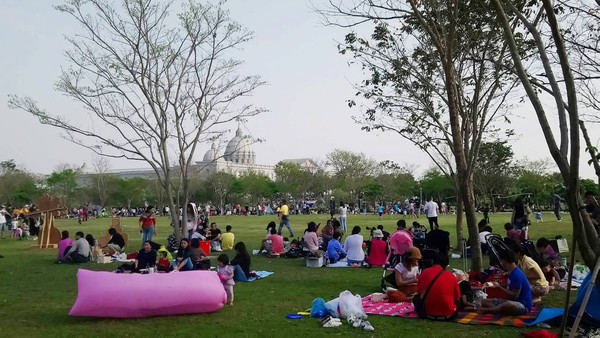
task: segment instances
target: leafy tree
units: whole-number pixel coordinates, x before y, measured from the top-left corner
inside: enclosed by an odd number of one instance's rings
[[[377,164],[373,159],[369,158],[363,153],[356,153],[345,150],[336,149],[327,154],[327,165],[331,167],[334,181],[334,186],[345,191],[350,197],[350,202],[354,202],[364,192],[364,188],[367,183],[374,175],[377,168]]]
[[[220,206],[220,210],[224,210],[228,198],[231,194],[242,190],[234,184],[238,179],[232,174],[224,172],[217,172],[208,178],[207,182],[212,188],[213,192],[213,196],[215,200],[216,205]]]
[[[61,202],[64,207],[73,207],[74,205],[76,195],[78,192],[77,176],[80,172],[76,169],[69,168],[59,171],[55,171],[45,180],[50,193],[56,196]]]
[[[261,202],[263,198],[271,198],[278,192],[276,184],[267,177],[267,176],[250,171],[239,177],[238,180],[243,188],[243,192],[251,199],[250,203],[254,205]]]
[[[114,195],[114,200],[120,204],[126,205],[130,210],[132,206],[138,207],[143,206],[146,201],[146,195],[148,187],[150,187],[152,182],[150,180],[138,177],[131,177],[133,178],[126,179],[120,178],[116,179],[116,183],[117,189]]]
[[[345,27],[369,23],[375,26],[370,37],[363,37],[354,32],[348,33],[339,52],[349,55],[366,73],[366,78],[358,84],[357,99],[348,101],[350,106],[363,106],[363,116],[357,118],[367,131],[376,130],[391,131],[412,142],[431,157],[440,170],[452,169],[446,175],[453,178],[465,208],[470,240],[473,248],[472,267],[476,272],[482,269],[482,254],[476,242],[478,237],[473,178],[479,147],[486,134],[495,131],[492,123],[505,117],[504,103],[516,83],[514,75],[509,71],[495,65],[495,60],[508,58],[509,53],[495,17],[486,1],[442,1],[436,0],[399,2],[383,0],[366,0],[348,1],[329,0],[329,9],[322,11],[329,22]],[[463,228],[457,224],[457,231]]]
[[[425,199],[428,197],[433,197],[439,201],[443,201],[453,199],[455,195],[455,189],[454,182],[451,180],[438,169],[436,168],[431,168],[424,173],[419,183],[420,187],[422,190]]]
[[[478,160],[475,165],[475,187],[479,194],[487,199],[491,204],[491,209],[496,210],[495,202],[496,198],[493,196],[507,194],[511,188],[513,182],[516,169],[513,163],[514,154],[511,147],[505,141],[497,140],[495,141],[482,143],[479,150]]]
[[[304,196],[310,192],[312,186],[311,181],[312,173],[298,165],[300,164],[285,162],[280,162],[275,165],[274,171],[276,176],[276,182],[278,183],[282,193],[291,195],[294,199],[301,200]]]
[[[149,0],[115,1],[103,0],[82,1],[70,0],[55,8],[81,25],[76,35],[67,38],[71,48],[65,54],[70,67],[65,67],[56,85],[58,91],[78,101],[91,118],[84,120],[70,119],[44,111],[32,98],[11,96],[9,104],[12,108],[21,109],[39,118],[40,123],[56,127],[64,132],[67,139],[104,156],[129,159],[146,163],[154,170],[171,210],[178,210],[177,204],[188,204],[190,178],[195,175],[193,161],[198,144],[218,140],[231,122],[242,121],[264,111],[247,103],[237,104],[239,98],[249,95],[263,83],[259,77],[240,75],[242,62],[233,58],[239,49],[252,38],[252,34],[230,18],[221,1],[202,3],[192,0],[180,4],[174,1]],[[186,230],[179,226],[178,213],[172,212],[175,234],[180,238]]]

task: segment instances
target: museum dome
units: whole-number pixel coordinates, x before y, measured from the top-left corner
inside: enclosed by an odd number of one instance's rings
[[[224,157],[225,160],[231,162],[243,164],[255,164],[255,154],[253,150],[252,150],[248,141],[248,137],[244,136],[240,128],[238,128],[235,135],[228,143],[225,150]]]
[[[206,162],[210,162],[214,161],[217,157],[218,153],[216,145],[213,143],[211,147],[205,154],[203,158],[203,161]]]

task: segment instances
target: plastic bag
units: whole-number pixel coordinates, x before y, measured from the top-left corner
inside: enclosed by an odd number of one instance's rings
[[[335,299],[328,301],[330,302],[325,303],[326,308],[329,315],[335,318],[339,318],[338,308],[339,306],[339,298],[335,298]]]
[[[325,301],[321,298],[317,298],[313,300],[312,305],[311,312],[310,316],[314,318],[324,318],[328,313],[325,303]]]
[[[346,319],[349,315],[353,315],[358,318],[364,319],[368,318],[362,306],[362,298],[358,295],[354,295],[349,291],[346,290],[340,293],[339,298],[339,316]]]

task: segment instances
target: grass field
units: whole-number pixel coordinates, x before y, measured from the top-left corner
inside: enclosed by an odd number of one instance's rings
[[[382,269],[311,269],[304,267],[304,260],[297,259],[253,257],[252,269],[274,271],[275,275],[252,283],[240,283],[235,286],[235,306],[227,306],[220,312],[211,314],[127,320],[84,318],[72,318],[67,315],[76,298],[76,272],[78,268],[97,270],[114,270],[118,264],[53,265],[56,249],[43,250],[31,247],[34,241],[0,240],[0,254],[4,256],[0,261],[0,337],[12,337],[123,336],[129,337],[198,336],[249,337],[317,336],[352,336],[385,337],[398,336],[421,337],[517,337],[524,329],[490,326],[474,326],[409,319],[375,316],[369,318],[376,331],[368,333],[345,324],[339,328],[321,329],[318,320],[305,318],[295,321],[285,319],[285,315],[309,308],[314,298],[321,297],[327,300],[334,298],[345,289],[364,296],[378,290]],[[217,217],[211,218],[223,229],[230,223],[238,241],[242,241],[255,250],[264,236],[266,224],[275,216]],[[530,237],[536,239],[542,236],[552,237],[559,234],[570,239],[571,225],[568,215],[561,223],[554,221],[552,215],[548,213],[546,222],[531,226]],[[71,237],[78,230],[98,236],[107,231],[110,219],[93,219],[79,226],[75,220],[57,220],[59,229],[70,231]],[[365,226],[383,225],[387,231],[394,230],[397,218],[384,217],[381,222],[375,215],[359,216],[349,215],[348,226],[361,225],[366,236]],[[124,229],[131,238],[129,252],[140,247],[140,237],[135,218],[123,219]],[[302,233],[307,221],[326,222],[326,215],[314,216],[291,216],[291,222],[297,235]],[[166,218],[158,219],[156,242],[164,242],[171,228]],[[544,306],[561,307],[565,292],[553,291],[544,301]],[[502,226],[509,218],[509,214],[497,214],[491,216],[491,224],[497,232],[504,233]],[[454,216],[441,216],[440,227],[453,233]],[[450,263],[457,267],[462,266],[462,261],[454,260]],[[226,252],[232,257],[234,252]]]

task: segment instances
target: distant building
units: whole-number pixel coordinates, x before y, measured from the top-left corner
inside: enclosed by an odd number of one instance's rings
[[[195,166],[201,176],[209,176],[218,172],[225,172],[240,176],[247,172],[252,172],[264,175],[275,181],[275,176],[274,165],[256,164],[256,155],[252,148],[247,136],[244,135],[239,127],[235,135],[227,144],[225,148],[224,153],[220,153],[215,144],[204,154],[202,161],[195,162]],[[152,169],[146,168],[141,169],[124,169],[112,170],[108,173],[125,179],[137,177],[152,179],[156,177],[156,173]],[[281,162],[294,163],[312,172],[315,172],[320,169],[319,165],[313,160],[309,158],[301,158],[299,159],[286,159]],[[93,174],[83,174],[78,177],[78,184],[81,186],[89,186],[91,183],[91,178]]]

